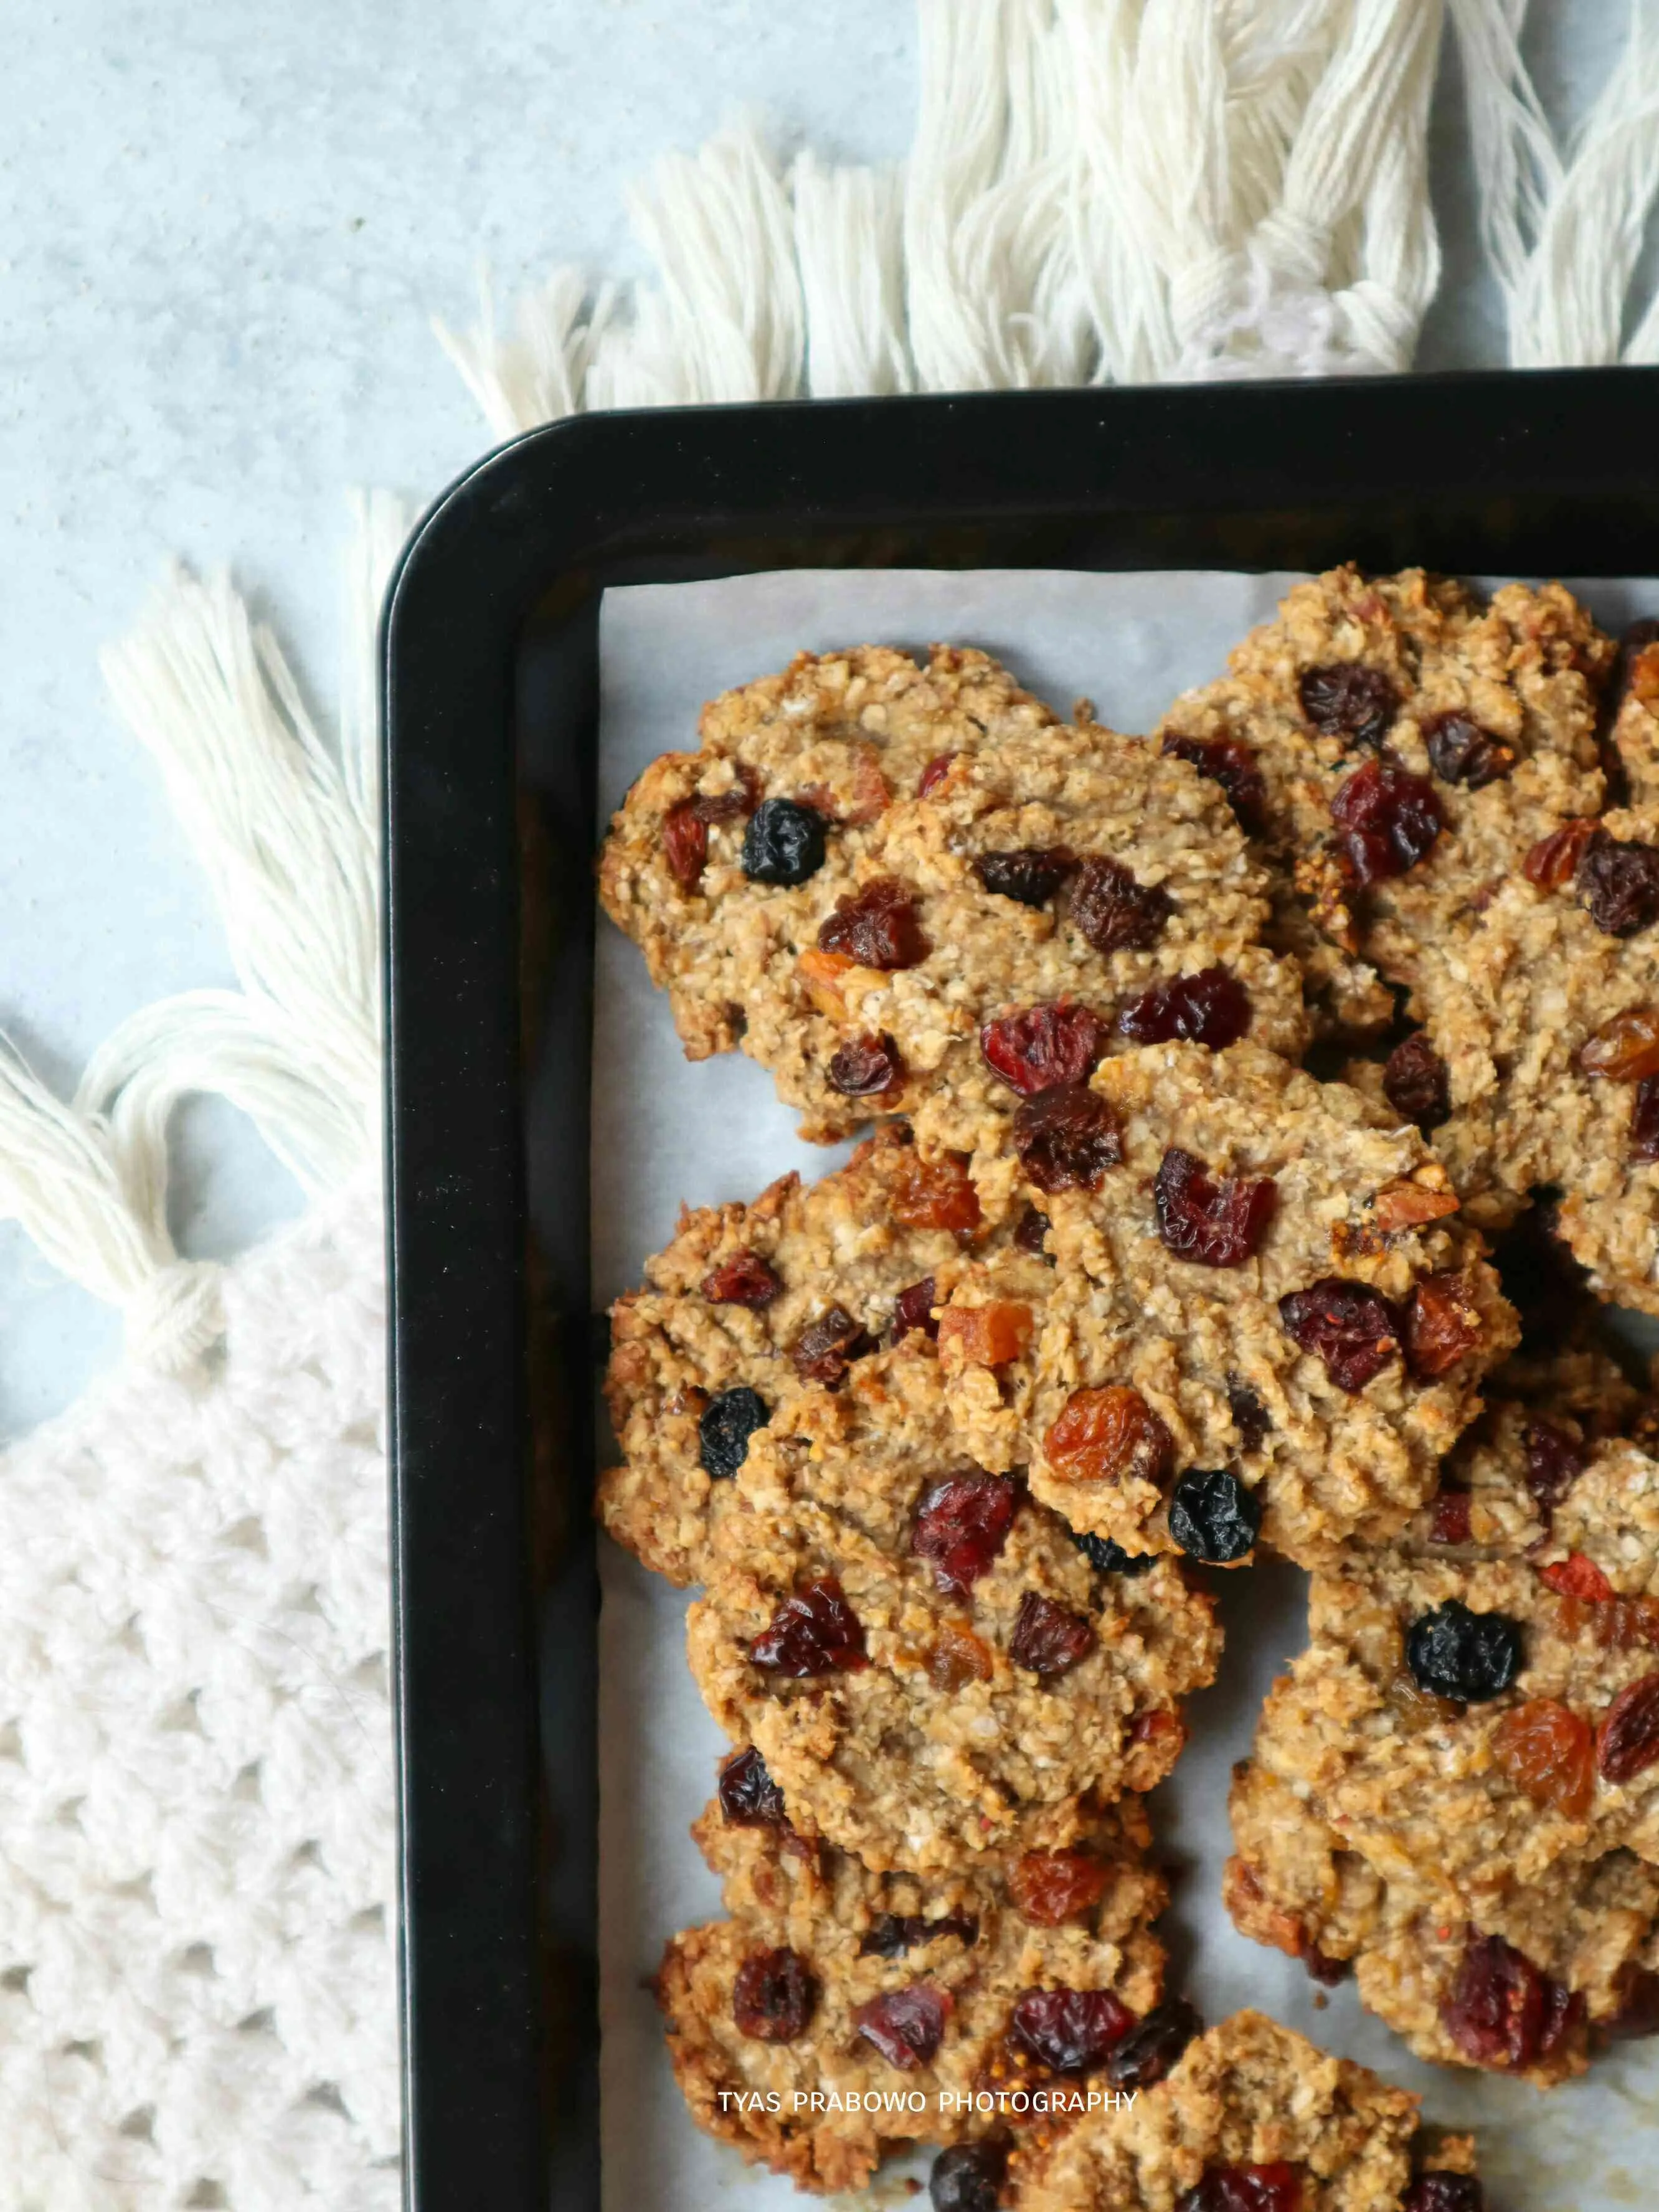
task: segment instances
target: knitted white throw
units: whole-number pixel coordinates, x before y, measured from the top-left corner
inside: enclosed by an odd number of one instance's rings
[[[0,1204],[61,1270],[125,1311],[126,1356],[85,1401],[0,1459],[0,2212],[122,2212],[130,2206],[380,2212],[398,2196],[386,1558],[372,643],[380,586],[402,526],[392,506],[367,502],[354,560],[354,674],[334,748],[308,722],[291,675],[228,587],[175,575],[106,670],[120,709],[155,756],[219,900],[242,988],[177,998],[123,1024],[66,1103],[0,1055]],[[440,334],[501,435],[581,407],[1407,368],[1439,269],[1426,183],[1426,115],[1442,29],[1439,0],[921,0],[923,95],[913,155],[902,172],[775,163],[747,124],[664,164],[633,210],[659,274],[624,297],[563,270],[520,308],[513,333]],[[1637,318],[1627,296],[1659,175],[1659,0],[1634,0],[1628,52],[1572,143],[1558,145],[1519,58],[1524,0],[1448,0],[1465,76],[1485,245],[1504,294],[1516,364],[1659,360],[1659,305]],[[165,1230],[167,1116],[179,1097],[205,1089],[244,1106],[313,1198],[306,1221],[228,1268],[179,1262]]]

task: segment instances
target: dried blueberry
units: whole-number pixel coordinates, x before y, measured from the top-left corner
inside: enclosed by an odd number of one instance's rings
[[[785,798],[770,798],[761,802],[747,825],[740,858],[744,874],[752,881],[775,885],[793,886],[806,881],[823,866],[826,855],[824,817],[816,809]]]
[[[1113,1540],[1103,1538],[1089,1531],[1071,1531],[1072,1540],[1097,1572],[1118,1574],[1133,1577],[1150,1571],[1156,1563],[1156,1554],[1131,1555]]]
[[[1074,854],[1064,846],[1047,848],[1030,848],[987,853],[973,862],[974,871],[986,890],[1032,908],[1042,907],[1055,892],[1077,865]]]
[[[1379,745],[1398,714],[1401,697],[1387,672],[1358,661],[1314,666],[1303,671],[1297,684],[1303,711],[1309,722],[1323,734],[1374,748]]]
[[[1164,2079],[1189,2043],[1202,2031],[1202,2021],[1194,2006],[1179,1997],[1159,2004],[1128,2032],[1107,2057],[1103,2079],[1113,2088],[1138,2089],[1147,2087]]]
[[[989,2140],[951,2146],[939,2154],[931,2171],[927,2189],[932,2212],[996,2212],[1007,2161],[1006,2146]]]
[[[1501,1613],[1478,1614],[1454,1598],[1421,1616],[1412,1625],[1407,1638],[1407,1658],[1412,1674],[1420,1688],[1433,1695],[1463,1702],[1484,1702],[1502,1694],[1515,1680],[1523,1661],[1521,1625]]]
[[[769,1423],[769,1409],[757,1391],[744,1385],[717,1394],[710,1401],[699,1419],[700,1462],[705,1472],[716,1480],[734,1476],[746,1458],[750,1436]]]
[[[1169,1510],[1170,1534],[1185,1554],[1206,1564],[1226,1565],[1244,1557],[1255,1544],[1260,1526],[1261,1507],[1253,1494],[1232,1470],[1189,1469],[1179,1478],[1172,1492]]]
[[[1050,1224],[1048,1217],[1028,1202],[1020,1216],[1013,1233],[1012,1243],[1023,1251],[1047,1258],[1045,1239]]]

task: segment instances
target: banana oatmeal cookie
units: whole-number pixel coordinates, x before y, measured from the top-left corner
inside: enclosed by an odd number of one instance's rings
[[[1239,2012],[1192,2042],[1165,2078],[1137,2098],[1130,2109],[1093,2112],[1029,2161],[1016,2152],[1019,2212],[1482,2212],[1485,2199],[1474,2174],[1474,2148],[1468,2138],[1430,2139],[1419,2130],[1419,2100],[1355,2063],[1335,2058],[1257,2012]]]
[[[799,1836],[757,1753],[744,1747],[725,1763],[719,1795],[691,1832],[723,1885],[726,1918],[678,1934],[668,1943],[657,1982],[676,2077],[699,2126],[808,2190],[841,2190],[862,2185],[889,2148],[913,2140],[946,2146],[985,2138],[1007,2125],[988,2090],[1079,2083],[1099,2075],[1133,2032],[1159,2022],[1165,1952],[1150,1928],[1167,1902],[1164,1878],[1145,1862],[1151,1837],[1139,1802],[1082,1808],[1066,1846],[927,1877],[872,1872],[848,1854]]]

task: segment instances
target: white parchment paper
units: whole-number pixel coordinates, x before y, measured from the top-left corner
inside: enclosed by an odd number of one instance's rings
[[[606,594],[601,623],[600,824],[656,753],[695,746],[697,710],[714,693],[786,664],[794,653],[878,641],[920,649],[936,639],[983,646],[1060,714],[1087,696],[1103,721],[1130,732],[1149,728],[1179,690],[1219,673],[1229,647],[1273,608],[1291,578],[1184,571],[1121,575],[1021,570],[959,573],[793,571],[693,585],[629,587]],[[1305,1640],[1304,1578],[1286,1565],[1214,1576],[1228,1634],[1219,1681],[1189,1704],[1194,1741],[1175,1774],[1148,1802],[1164,1855],[1182,1869],[1164,1932],[1172,1951],[1171,1978],[1212,2021],[1248,2002],[1422,2094],[1431,2120],[1480,2128],[1490,2199],[1504,2212],[1598,2212],[1659,2204],[1659,2042],[1632,2046],[1547,2098],[1520,2084],[1421,2064],[1341,1985],[1324,2000],[1298,1966],[1236,1935],[1219,1902],[1230,1768],[1248,1749],[1256,1711],[1273,1677]],[[710,1795],[724,1742],[691,1683],[682,1650],[686,1600],[605,1543],[600,1651],[602,2113],[605,2212],[767,2212],[803,2202],[787,2182],[753,2170],[693,2128],[674,2087],[648,1984],[669,1934],[720,1911],[718,1889],[685,1832]],[[597,955],[592,1277],[596,1311],[637,1279],[644,1258],[672,1237],[679,1206],[750,1197],[787,1168],[815,1177],[841,1156],[799,1142],[764,1072],[738,1054],[693,1066],[683,1060],[663,996],[650,988],[635,950],[603,921]],[[1596,580],[1575,586],[1609,629],[1659,608],[1659,583]],[[925,2162],[885,2172],[862,2203],[894,2206]]]

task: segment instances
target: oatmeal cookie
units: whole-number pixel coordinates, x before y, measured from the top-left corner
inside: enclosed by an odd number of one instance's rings
[[[672,1938],[657,1981],[675,2074],[694,2117],[706,2130],[810,2190],[853,2189],[866,2182],[887,2148],[910,2140],[946,2145],[982,2137],[1002,2125],[997,2109],[971,2094],[1006,2082],[1035,2087],[1057,2078],[1042,2053],[1098,2068],[1134,2027],[1158,2014],[1165,1954],[1151,1926],[1166,1904],[1166,1882],[1144,1858],[1152,1839],[1139,1800],[1109,1809],[1084,1807],[1069,1846],[933,1876],[871,1872],[849,1855],[798,1836],[757,1753],[745,1747],[725,1764],[720,1796],[692,1830],[711,1868],[722,1877],[726,1917]]]
[[[689,1615],[689,1658],[706,1704],[730,1738],[757,1747],[799,1822],[875,1868],[927,1872],[1022,1847],[1039,1829],[1060,1843],[1085,1791],[1106,1798],[1152,1787],[1170,1768],[1186,1738],[1179,1702],[1213,1676],[1219,1645],[1212,1598],[1190,1589],[1174,1559],[1133,1575],[1098,1550],[1095,1564],[1057,1518],[1024,1497],[1020,1484],[952,1458],[899,1470],[868,1464],[856,1444],[824,1437],[809,1450],[769,1429],[757,1433],[733,1502],[715,1528],[707,1592]]]
[[[1029,1450],[1031,1491],[1079,1528],[1138,1552],[1180,1548],[1221,1564],[1245,1556],[1256,1533],[1281,1553],[1310,1564],[1345,1538],[1397,1529],[1436,1485],[1439,1461],[1479,1410],[1480,1379],[1516,1340],[1515,1321],[1439,1165],[1415,1130],[1392,1123],[1350,1088],[1316,1081],[1249,1043],[1216,1054],[1182,1044],[1146,1048],[1103,1063],[1082,1096],[1096,1110],[1097,1149],[1068,1190],[1044,1196],[1055,1283],[1030,1352],[994,1372],[950,1355],[953,1407],[964,1444],[986,1466],[1015,1463]]]
[[[1476,2212],[1484,2202],[1477,2185],[1449,2199],[1422,2189],[1425,2173],[1474,2175],[1473,2146],[1463,2137],[1433,2145],[1419,2133],[1419,2100],[1355,2063],[1334,2058],[1259,2013],[1239,2012],[1192,2042],[1166,2078],[1138,2097],[1130,2109],[1093,2112],[1030,2161],[1016,2154],[1020,2212],[1215,2212],[1248,2205],[1258,2212],[1428,2212],[1439,2203]]]
[[[1260,944],[1267,882],[1217,788],[1183,763],[1099,726],[1036,726],[1027,710],[932,761],[919,794],[916,777],[889,759],[862,798],[826,787],[817,748],[805,787],[831,796],[808,805],[786,762],[744,763],[757,810],[699,828],[698,865],[675,870],[672,823],[732,788],[732,759],[719,747],[660,761],[635,786],[608,838],[599,881],[607,912],[641,944],[693,1057],[738,1046],[768,1068],[810,1138],[834,1140],[881,1114],[931,1109],[917,1130],[925,1150],[998,1150],[1023,1097],[1082,1073],[1137,1029],[1227,1040],[1243,1033],[1294,1054],[1306,1040],[1299,971]]]

